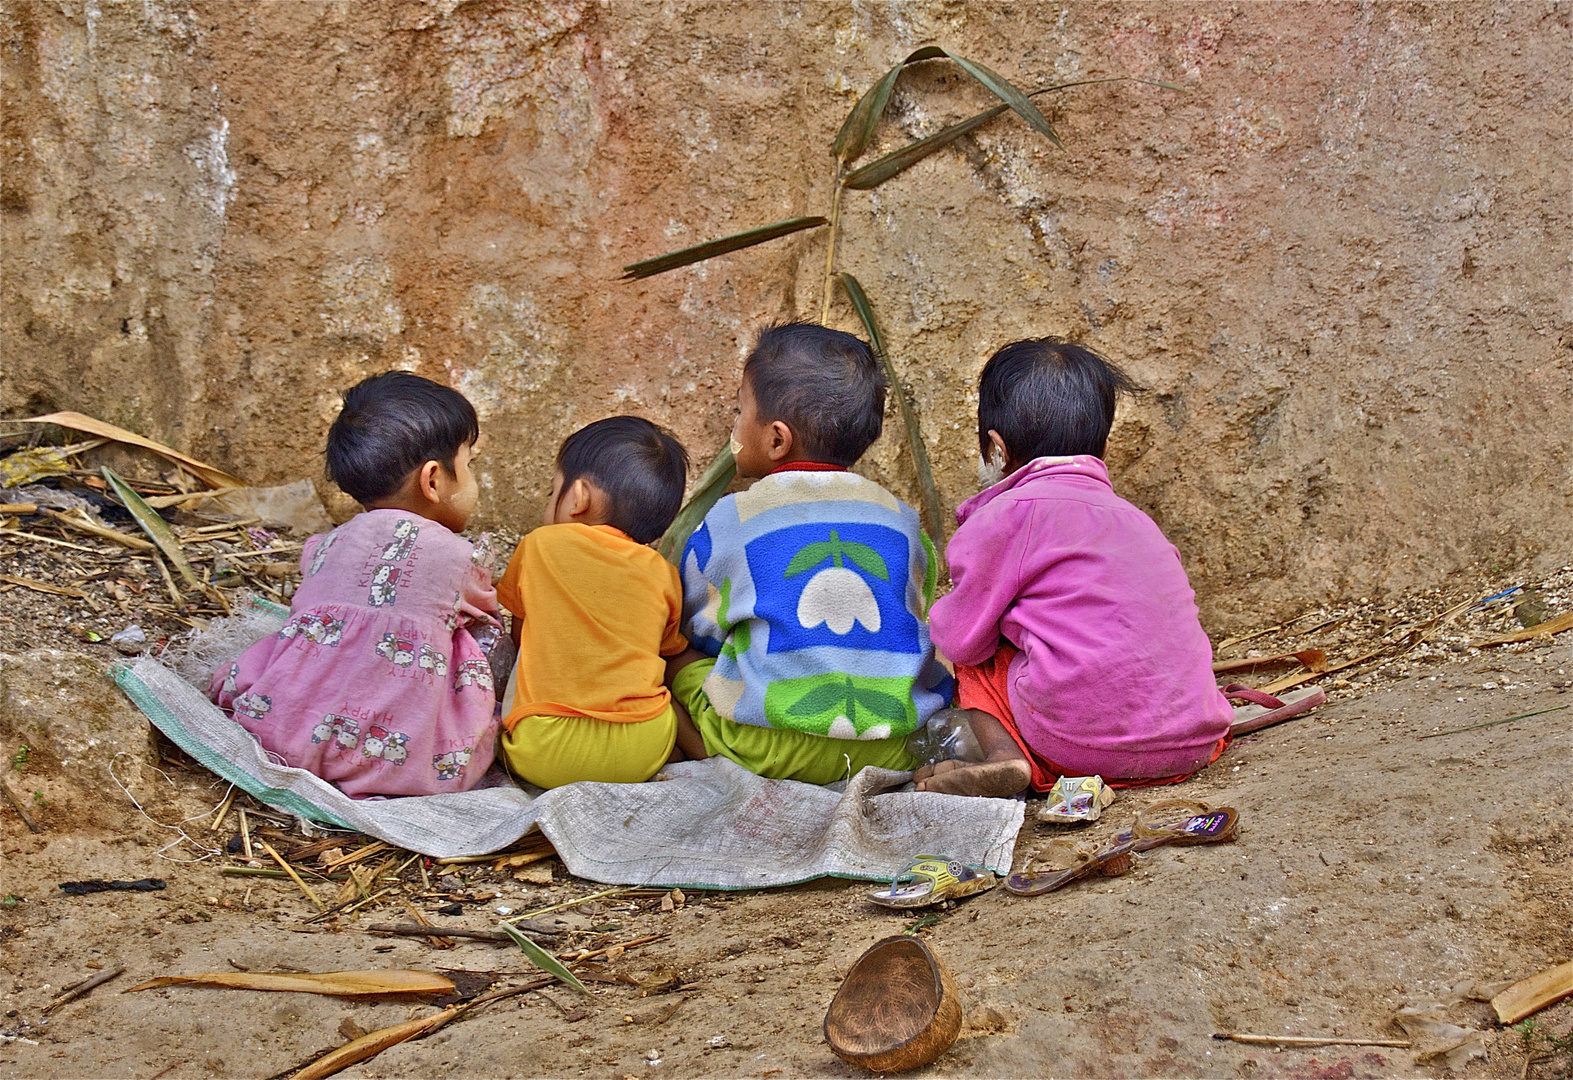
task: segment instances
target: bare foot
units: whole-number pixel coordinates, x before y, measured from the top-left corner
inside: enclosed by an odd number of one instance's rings
[[[1027,787],[1031,778],[1031,770],[1027,761],[1019,756],[976,763],[967,763],[956,761],[941,761],[930,767],[926,766],[913,775],[917,790],[971,796],[1004,798],[1013,796]]]
[[[914,774],[914,782],[921,782],[932,776],[945,773],[961,767],[967,763],[957,760],[943,760],[934,764],[920,767]]]

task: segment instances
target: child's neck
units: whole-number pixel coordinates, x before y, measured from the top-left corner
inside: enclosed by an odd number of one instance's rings
[[[437,516],[438,507],[415,492],[401,492],[385,498],[362,504],[367,511],[388,509],[400,511],[418,516],[430,521],[442,523]]]
[[[805,457],[795,457],[789,460],[779,463],[772,467],[769,474],[790,471],[843,472],[848,471],[846,467],[826,462],[815,461]]]

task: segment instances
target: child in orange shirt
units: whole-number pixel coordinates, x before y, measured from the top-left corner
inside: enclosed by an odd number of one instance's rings
[[[515,672],[503,704],[505,733],[500,739],[500,756],[516,777],[546,789],[580,781],[631,783],[650,779],[673,755],[680,709],[663,683],[666,657],[682,653],[688,644],[680,630],[683,600],[678,570],[647,545],[666,530],[680,507],[686,482],[687,454],[675,438],[646,419],[622,415],[591,423],[562,444],[543,526],[524,536],[497,587],[498,602],[513,614],[513,637],[519,651]]]

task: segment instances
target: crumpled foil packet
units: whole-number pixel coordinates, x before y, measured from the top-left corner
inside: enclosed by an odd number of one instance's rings
[[[1061,777],[1049,791],[1047,804],[1038,814],[1038,821],[1059,823],[1090,822],[1098,820],[1103,810],[1115,800],[1115,792],[1107,786],[1101,776]]]

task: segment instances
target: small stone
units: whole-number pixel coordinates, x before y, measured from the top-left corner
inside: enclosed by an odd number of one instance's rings
[[[998,1032],[1006,1030],[1010,1023],[1001,1011],[991,1006],[983,1005],[972,1010],[966,1017],[968,1025],[975,1030],[985,1032]]]

